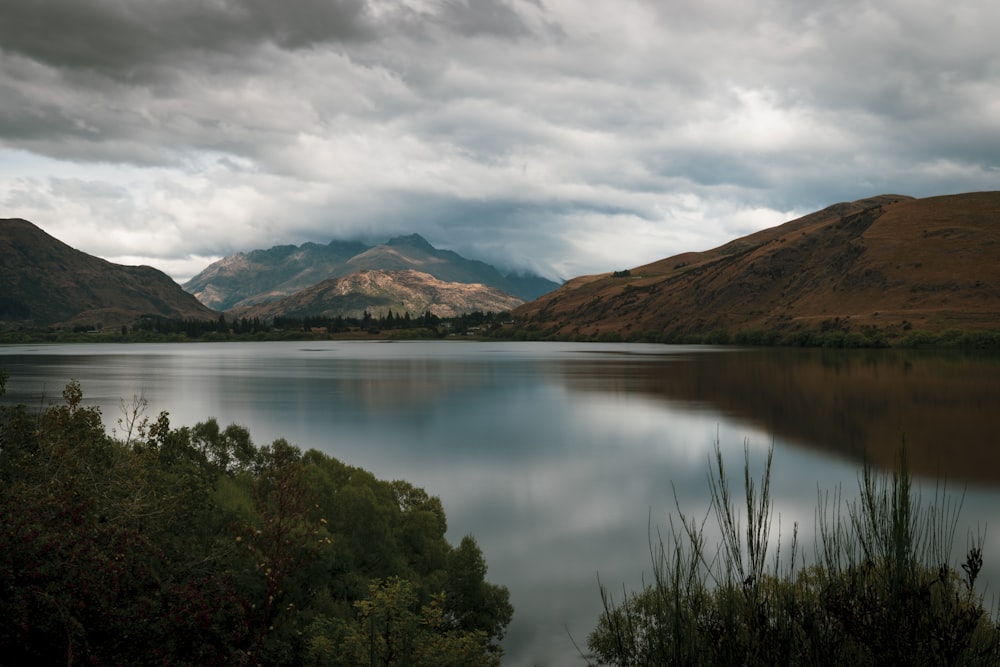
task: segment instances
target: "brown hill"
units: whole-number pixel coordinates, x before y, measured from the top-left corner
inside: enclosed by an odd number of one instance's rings
[[[155,315],[168,318],[215,319],[219,314],[207,308],[164,273],[147,266],[126,266],[114,264],[74,249],[49,235],[30,222],[20,219],[0,219],[0,328],[88,325],[110,327],[130,325],[143,315]]]
[[[743,237],[709,251],[685,253],[626,271],[578,278],[513,312],[528,326],[559,335],[644,335],[667,331],[680,336],[755,330],[786,332],[835,328],[849,331],[873,326],[889,335],[911,328],[932,331],[948,329],[976,330],[1000,327],[1000,192],[984,192],[920,199],[891,195],[838,204],[796,220]]]
[[[341,278],[330,279],[281,299],[245,308],[234,309],[228,313],[235,318],[257,318],[269,320],[279,316],[292,317],[316,316],[361,318],[365,312],[377,317],[386,315],[390,309],[397,315],[421,315],[428,311],[439,317],[454,317],[467,312],[482,311],[502,312],[510,310],[524,303],[521,299],[484,285],[442,281],[426,273],[413,270],[363,270]]]

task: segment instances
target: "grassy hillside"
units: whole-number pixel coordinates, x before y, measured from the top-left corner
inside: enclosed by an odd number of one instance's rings
[[[200,303],[165,274],[149,266],[126,266],[114,264],[75,249],[54,238],[28,221],[17,219],[0,220],[0,284],[4,285],[0,298],[0,328],[62,326],[70,327],[76,325],[114,327],[131,324],[142,315],[181,319],[215,319],[218,314]]]
[[[689,252],[620,272],[578,278],[514,312],[525,325],[551,335],[592,337],[672,334],[680,337],[757,330],[783,333],[827,331],[859,332],[876,330],[893,339],[915,329],[936,332],[952,329],[979,331],[998,327],[1000,318],[1000,191],[920,199],[887,195],[837,205],[703,252]]]

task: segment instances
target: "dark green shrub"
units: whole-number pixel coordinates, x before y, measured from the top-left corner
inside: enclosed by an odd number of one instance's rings
[[[704,341],[705,343],[715,345],[726,345],[730,343],[732,339],[728,331],[724,329],[716,329],[705,336]]]
[[[812,347],[817,346],[817,335],[810,331],[803,330],[790,333],[781,341],[782,345],[793,347]]]
[[[859,332],[847,332],[843,338],[843,346],[846,348],[861,348],[868,347],[868,338]]]

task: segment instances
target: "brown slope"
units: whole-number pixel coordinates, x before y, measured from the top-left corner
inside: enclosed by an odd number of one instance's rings
[[[330,279],[281,299],[245,308],[235,309],[229,313],[234,318],[257,318],[268,320],[281,316],[290,317],[320,316],[361,318],[365,311],[377,317],[386,315],[390,309],[397,315],[408,313],[415,316],[429,312],[440,317],[454,317],[467,312],[480,311],[504,312],[523,304],[521,299],[484,285],[442,281],[426,273],[410,270],[364,270],[339,278]]]
[[[142,315],[155,315],[170,318],[215,319],[219,315],[203,305],[165,274],[148,266],[126,266],[114,264],[74,249],[51,236],[28,221],[17,219],[0,219],[0,328],[19,327],[39,327],[81,324],[115,327],[131,324]]]
[[[603,333],[675,332],[685,334],[703,334],[718,330],[770,329],[780,331],[819,329],[837,320],[837,326],[856,329],[870,324],[889,331],[906,327],[931,330],[996,328],[1000,321],[1000,192],[987,192],[921,199],[887,195],[838,205],[731,242],[710,251],[682,254],[632,269],[626,278],[607,274],[578,278],[514,312],[529,325],[567,335],[595,335]]]

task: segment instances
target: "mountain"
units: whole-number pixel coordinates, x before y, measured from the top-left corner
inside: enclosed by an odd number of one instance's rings
[[[897,195],[885,195],[835,205],[793,221],[737,239],[710,251],[685,253],[625,271],[575,278],[559,289],[513,312],[525,325],[559,335],[619,335],[669,333],[680,336],[758,330],[788,332],[832,329],[855,332],[871,326],[891,335],[911,328],[932,331],[1000,328],[1000,192],[983,192],[919,199]]]
[[[436,249],[418,234],[394,237],[384,244],[371,246],[351,241],[335,241],[327,245],[308,243],[301,246],[286,245],[229,256],[212,264],[182,286],[206,305],[219,310],[243,309],[289,295],[330,278],[339,278],[363,270],[416,270],[446,282],[480,284],[498,289],[527,301],[558,287],[557,283],[537,276],[503,275],[494,267],[481,261],[465,259],[453,251]]]
[[[239,306],[247,306],[283,297],[320,282],[329,277],[343,274],[344,262],[370,248],[359,242],[346,242],[334,241],[327,245],[308,243],[301,246],[285,245],[228,256],[212,264],[183,285],[184,289],[206,305],[217,310],[226,310]]]
[[[0,219],[0,328],[93,325],[112,327],[131,324],[142,315],[157,315],[168,318],[215,319],[218,315],[185,291],[166,274],[147,266],[122,266],[81,252],[52,237],[30,222],[20,219]]]
[[[275,317],[336,316],[361,318],[366,311],[376,317],[387,315],[389,310],[398,315],[420,315],[428,311],[439,317],[452,317],[477,310],[498,312],[507,311],[524,303],[521,299],[484,285],[440,280],[429,274],[409,269],[396,270],[362,269],[344,277],[329,279],[286,297],[229,311],[233,318],[258,318],[269,321]]]

